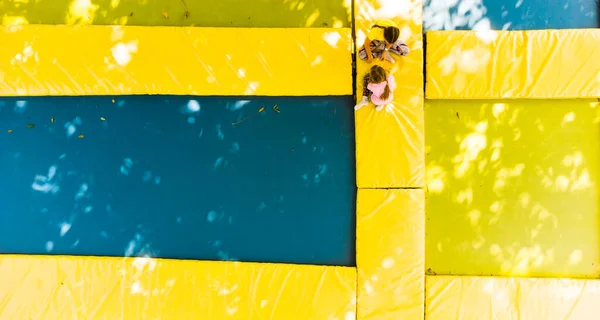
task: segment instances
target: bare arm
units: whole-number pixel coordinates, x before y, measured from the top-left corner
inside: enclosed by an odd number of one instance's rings
[[[367,36],[365,40],[363,47],[364,46],[367,56],[367,61],[370,62],[372,61],[372,52],[370,47],[371,41]]]

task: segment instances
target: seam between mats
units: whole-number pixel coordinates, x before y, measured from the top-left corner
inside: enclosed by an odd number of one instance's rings
[[[423,190],[426,188],[422,187],[387,187],[383,188],[371,187],[357,187],[357,189],[368,190]]]
[[[356,67],[356,50],[357,47],[356,42],[356,27],[355,20],[356,22],[355,0],[351,0],[351,28],[352,46],[353,50],[351,54],[352,58],[352,92],[353,104],[356,100],[356,76],[357,72]],[[359,271],[357,255],[358,251],[356,250],[357,240],[356,236],[357,234],[357,224],[355,221],[355,229],[354,233],[355,237],[354,241],[355,245],[355,251],[354,249],[356,270],[355,275],[355,294],[354,319],[358,320],[358,310],[359,288],[359,279],[358,275]],[[355,220],[356,222],[358,210],[355,205]],[[356,140],[354,146],[356,149]],[[356,168],[356,160],[354,164]]]

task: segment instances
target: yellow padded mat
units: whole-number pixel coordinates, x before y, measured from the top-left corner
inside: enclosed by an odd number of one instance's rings
[[[228,0],[212,1],[170,0],[146,0],[142,1],[114,0],[66,0],[36,1],[18,0],[16,1],[0,1],[0,11],[3,24],[14,23],[47,24],[143,25],[221,27],[351,27],[350,19],[351,1],[347,0],[336,1],[326,0],[296,1],[269,0],[253,1]]]
[[[426,118],[427,206],[426,268],[431,274],[600,278],[600,225],[598,184],[600,176],[600,108],[598,100],[428,100],[425,109]]]
[[[546,279],[469,277],[428,276],[426,280],[427,284],[427,302],[426,319],[432,320],[461,319],[465,320],[506,319],[556,319],[573,320],[598,319],[598,303],[600,299],[600,280],[590,280]]]
[[[423,61],[422,38],[422,1],[418,0],[355,0],[357,49],[361,47],[368,31],[374,22],[379,19],[393,19],[401,30],[400,38],[404,40],[411,49],[411,53],[405,57],[394,56],[396,63],[380,62],[375,58],[374,63],[380,63],[395,76],[397,87],[394,93],[394,101],[380,112],[376,112],[372,104],[357,111],[355,116],[356,132],[356,146],[357,184],[359,188],[383,188],[424,187],[424,168],[423,151],[424,147],[423,118]],[[361,99],[363,78],[370,68],[367,63],[357,58],[357,100]]]
[[[351,64],[351,44],[350,29],[272,29],[148,27],[27,25],[3,27],[0,33],[0,67],[1,73],[0,96],[27,95],[116,95],[120,94],[241,95],[290,96],[309,95],[347,95],[352,93]]]
[[[490,99],[523,98],[546,99],[583,98],[600,97],[600,29],[575,29],[571,30],[492,31],[427,31],[427,75],[426,98],[431,99]]]
[[[298,265],[187,261],[135,258],[66,257],[56,256],[15,256],[5,255],[0,257],[0,314],[7,319],[192,319],[353,319],[355,314],[356,280],[356,268]]]
[[[358,302],[357,314],[359,319],[423,319],[424,309],[424,191],[420,189],[403,189],[391,190],[359,189],[357,197],[357,236]]]

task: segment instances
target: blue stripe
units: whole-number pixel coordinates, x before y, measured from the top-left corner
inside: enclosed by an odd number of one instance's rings
[[[353,101],[351,97],[299,97],[247,98],[138,96],[115,98],[114,104],[111,97],[46,97],[19,99],[5,98],[0,100],[0,253],[128,256],[145,255],[170,258],[355,265],[355,181]],[[231,123],[252,116],[236,126]],[[277,103],[280,113],[272,109]]]
[[[521,30],[544,29],[589,28],[596,28],[600,26],[598,12],[599,6],[596,0],[570,0],[558,1],[536,0],[513,0],[509,1],[491,0],[464,0],[456,1],[424,0],[424,30],[467,30],[488,26],[495,30]]]

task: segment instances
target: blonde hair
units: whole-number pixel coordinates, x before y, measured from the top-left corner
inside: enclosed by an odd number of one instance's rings
[[[381,67],[381,66],[375,65],[371,67],[369,74],[370,79],[369,79],[371,83],[381,83],[385,81],[387,81],[387,73],[384,68]],[[383,92],[380,97],[381,99],[385,100],[389,98],[390,92],[389,84],[386,83],[386,85]]]

